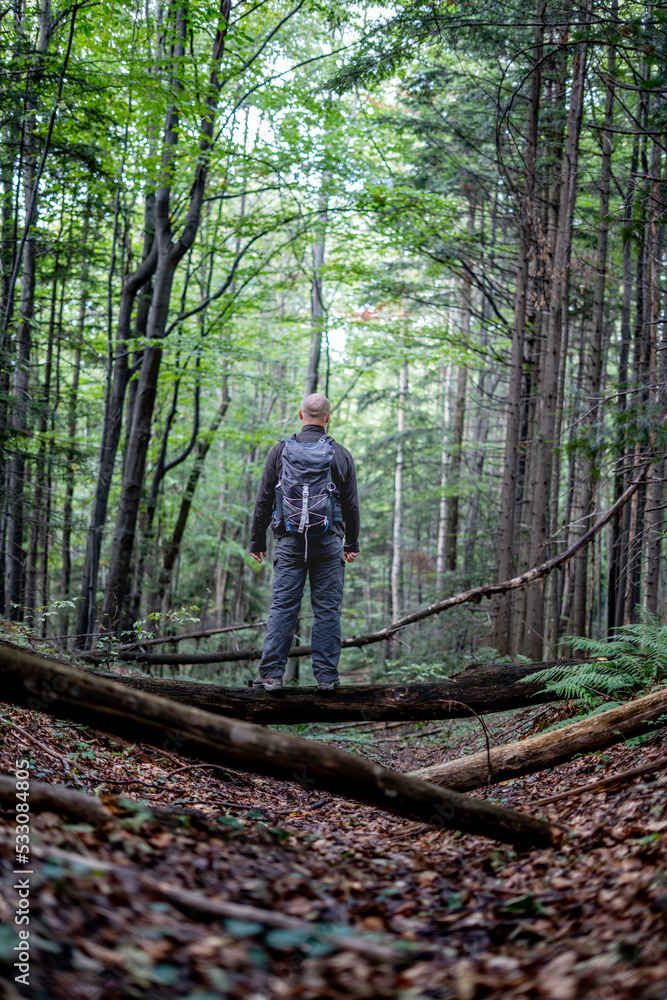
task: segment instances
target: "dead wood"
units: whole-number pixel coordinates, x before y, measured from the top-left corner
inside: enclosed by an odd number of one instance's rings
[[[639,776],[667,768],[667,757],[663,756],[643,765],[616,773],[608,777],[559,793],[537,800],[530,801],[531,806],[539,807],[569,798],[580,796],[588,792],[594,793],[623,785]]]
[[[0,676],[4,701],[81,723],[127,738],[178,751],[179,755],[299,783],[308,790],[318,788],[441,828],[448,827],[522,846],[557,843],[558,835],[548,823],[462,795],[398,773],[350,753],[243,722],[233,720],[135,690],[87,672],[52,663],[26,651],[0,647]]]
[[[30,779],[28,800],[31,811],[51,811],[57,813],[64,813],[95,825],[101,825],[111,818],[111,814],[97,798],[61,785],[52,785]],[[13,775],[0,775],[0,800],[15,807],[17,799],[16,780]]]
[[[655,730],[655,723],[667,710],[667,689],[663,688],[653,693],[608,711],[565,726],[553,732],[540,734],[503,746],[493,748],[490,753],[491,783],[503,781],[557,766],[577,755],[603,749],[621,741]],[[448,761],[410,772],[412,776],[460,790],[468,790],[486,785],[489,781],[489,756],[485,751],[455,760]]]
[[[152,646],[177,643],[191,640],[198,641],[215,635],[252,629],[266,626],[267,622],[263,621],[244,623],[195,632],[179,633],[172,635],[138,640],[122,644],[117,648],[121,651],[125,651]]]
[[[96,673],[96,675],[146,693],[155,694],[214,713],[261,724],[293,724],[305,722],[393,721],[413,721],[467,717],[476,714],[504,711],[560,700],[558,696],[544,690],[539,682],[523,683],[522,679],[541,670],[557,665],[565,667],[583,662],[574,660],[523,665],[478,665],[465,670],[454,679],[437,682],[399,683],[376,685],[343,685],[333,693],[320,693],[313,687],[284,688],[280,693],[268,695],[262,690],[250,688],[231,688],[184,679],[166,679],[137,674]]]
[[[39,748],[45,754],[61,763],[67,773],[70,771],[69,763],[66,758],[49,747],[22,727],[3,716],[0,719],[1,723],[8,726],[21,734],[23,738]]]
[[[476,587],[414,612],[386,626],[381,630],[343,640],[342,648],[354,648],[388,640],[404,628],[456,606],[468,603],[480,603],[483,598],[491,598],[523,587],[546,576],[567,562],[592,540],[631,498],[645,479],[649,468],[647,463],[638,472],[637,478],[599,520],[567,549],[559,555],[517,577],[495,584]],[[260,659],[263,651],[258,648],[221,651],[198,654],[178,654],[133,652],[129,651],[118,653],[119,660],[138,660],[144,663],[182,665],[199,663],[206,664]],[[290,649],[289,657],[302,657],[311,654],[311,646],[301,646]],[[89,662],[98,662],[105,658],[88,652],[81,657]]]

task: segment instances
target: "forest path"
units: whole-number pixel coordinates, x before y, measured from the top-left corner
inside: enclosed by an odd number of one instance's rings
[[[569,827],[575,835],[561,848],[522,853],[480,838],[420,828],[388,814],[290,784],[229,771],[224,773],[159,756],[160,752],[9,706],[2,715],[66,758],[72,771],[34,744],[30,751],[32,779],[98,790],[115,819],[100,830],[44,812],[32,815],[32,843],[35,849],[31,887],[31,996],[107,1000],[120,996],[212,998],[299,998],[386,997],[472,1000],[476,997],[629,998],[662,998],[667,977],[667,898],[663,872],[667,869],[667,778],[661,774],[638,779],[614,793],[588,794],[543,808],[542,814]],[[532,801],[667,753],[667,732],[635,747],[620,747],[475,794],[525,811]],[[478,739],[471,723],[463,719],[426,741],[423,727],[362,728],[318,734],[349,749],[355,736],[361,752],[403,771],[428,763],[444,738],[451,753]],[[318,924],[307,939],[303,929],[275,930],[251,921],[217,920],[177,907],[149,888],[146,878]],[[0,975],[14,980],[13,877],[7,872],[14,832],[11,812],[3,808],[0,831],[3,866],[0,899]],[[347,926],[391,949],[392,960],[349,950],[331,937],[330,925]],[[503,739],[561,711],[557,707],[518,713],[494,720],[495,739]],[[198,809],[207,820],[154,819],[148,809],[123,804],[120,794],[156,805]],[[12,773],[27,744],[19,731],[3,724],[0,770]],[[69,855],[87,856],[88,863],[78,866]]]

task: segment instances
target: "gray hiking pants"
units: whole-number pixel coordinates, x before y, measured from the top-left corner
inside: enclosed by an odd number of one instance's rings
[[[311,644],[313,673],[319,682],[329,682],[336,678],[341,649],[341,629],[340,622],[344,574],[343,539],[328,533],[323,535],[309,538],[307,542],[307,560],[304,560],[305,544],[303,536],[288,535],[277,540],[274,565],[273,595],[267,626],[267,630],[259,672],[262,677],[282,677],[293,640],[306,580],[309,577],[311,602],[314,615]]]

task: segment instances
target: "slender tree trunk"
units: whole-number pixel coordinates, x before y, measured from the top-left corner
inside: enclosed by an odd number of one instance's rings
[[[199,228],[221,83],[218,70],[223,53],[231,0],[220,0],[219,23],[213,50],[212,68],[205,112],[200,125],[199,159],[186,217],[180,237],[174,241],[171,216],[171,191],[174,159],[179,138],[179,109],[175,103],[169,108],[165,123],[160,178],[155,201],[157,266],[147,328],[148,339],[151,344],[144,352],[126,457],[102,613],[103,626],[109,632],[116,632],[121,628],[145,469],[162,355],[159,343],[165,335],[174,276],[179,263],[192,247]],[[175,59],[172,84],[176,95],[181,89],[178,80],[179,62],[184,56],[188,27],[184,8],[172,6],[174,33],[172,52]]]
[[[404,457],[405,415],[408,390],[408,368],[406,362],[401,367],[399,375],[399,382],[395,476],[394,516],[393,521],[393,551],[391,571],[391,587],[392,617],[400,616],[402,601],[402,588],[401,584],[402,570],[402,543],[403,479]]]
[[[450,487],[455,488],[460,487],[465,415],[467,376],[467,369],[463,364],[458,367],[457,380],[457,389],[452,424],[450,464],[449,471]],[[451,573],[457,569],[459,513],[460,495],[451,493],[447,500],[447,510],[445,534],[445,569]],[[460,332],[463,342],[467,344],[470,334],[471,302],[471,279],[469,265],[464,272],[461,288],[461,327]],[[468,233],[472,237],[474,230],[475,206],[471,198],[468,205]]]
[[[634,135],[628,185],[624,200],[622,262],[621,340],[619,356],[619,395],[616,404],[621,414],[625,413],[628,404],[627,395],[629,388],[629,361],[631,341],[632,271],[632,223],[640,145],[639,134]],[[614,629],[624,622],[625,587],[625,576],[627,564],[627,542],[629,527],[630,508],[626,507],[614,520],[611,527],[610,550],[610,560],[607,631],[611,635]],[[629,481],[630,471],[625,462],[625,434],[622,426],[617,435],[616,445],[618,456],[614,488],[614,499],[619,498]]]
[[[216,413],[207,431],[197,442],[195,460],[182,499],[175,526],[169,543],[165,549],[159,584],[159,597],[161,601],[168,590],[174,566],[179,555],[182,541],[195,492],[203,469],[206,458],[217,431],[228,409],[230,401],[228,390],[227,377],[223,378],[222,396]]]
[[[121,436],[124,399],[130,375],[128,356],[132,310],[137,294],[154,273],[157,261],[157,247],[154,240],[153,199],[147,197],[144,258],[139,268],[125,278],[120,300],[112,385],[105,405],[97,480],[91,514],[83,572],[81,595],[78,607],[75,646],[87,649],[91,644],[94,632],[97,589],[102,540],[115,461]]]
[[[460,487],[465,410],[467,378],[467,369],[462,365],[458,367],[457,380],[457,391],[452,424],[451,445],[451,454],[449,468],[450,488]],[[459,512],[459,495],[450,494],[447,500],[445,534],[445,569],[453,573],[457,567]],[[469,319],[469,308],[466,312]]]
[[[564,313],[567,308],[572,225],[577,188],[577,169],[588,46],[582,43],[574,55],[569,109],[560,188],[560,202],[550,286],[550,295],[543,370],[538,405],[533,482],[530,555],[529,562],[536,566],[544,557],[549,531],[549,505],[551,500],[554,434],[556,430]],[[544,642],[544,593],[542,584],[529,588],[526,603],[526,633],[523,652],[533,659],[540,659]],[[582,21],[587,24],[590,17],[588,6],[582,5]]]
[[[594,520],[595,510],[595,495],[599,474],[598,449],[592,442],[597,438],[596,429],[600,422],[599,401],[602,385],[604,348],[604,303],[609,225],[609,204],[612,148],[612,132],[614,120],[616,48],[613,43],[608,49],[605,119],[601,137],[602,153],[599,189],[599,220],[597,238],[592,333],[586,353],[588,364],[584,405],[587,415],[584,426],[592,440],[582,467],[583,486],[581,508],[581,534],[585,532]],[[586,545],[576,557],[574,569],[575,576],[574,603],[571,631],[576,635],[586,635],[588,564],[588,549]],[[616,21],[617,5],[616,1],[612,6],[612,17]]]
[[[27,117],[24,128],[24,169],[23,176],[26,236],[23,252],[21,292],[16,340],[16,366],[11,395],[12,427],[16,441],[14,453],[9,463],[5,603],[5,615],[13,620],[22,620],[22,592],[25,554],[23,549],[25,526],[25,500],[24,493],[26,462],[22,443],[28,431],[30,360],[36,277],[36,243],[32,234],[38,218],[37,187],[37,168],[38,154],[36,132],[36,114],[37,100],[35,92],[43,71],[43,59],[48,49],[52,29],[50,0],[41,0],[39,11],[39,31],[37,47],[37,65],[27,76]]]
[[[449,443],[450,425],[450,390],[449,379],[450,371],[449,366],[445,366],[443,373],[443,420],[440,471],[440,492],[437,549],[436,554],[436,589],[440,594],[442,590],[445,568],[446,529],[447,502],[446,491],[448,480]]]
[[[501,498],[500,532],[498,542],[498,581],[511,578],[514,568],[514,531],[516,511],[521,401],[529,270],[529,256],[535,227],[534,202],[541,81],[541,63],[543,50],[545,2],[540,0],[535,18],[531,88],[524,159],[525,164],[521,207],[512,348],[506,406],[506,425]],[[507,655],[511,647],[511,595],[505,594],[496,601],[493,643],[501,655]]]
[[[50,421],[49,414],[54,342],[56,323],[59,253],[56,252],[54,263],[45,364],[38,420],[39,444],[35,464],[35,483],[29,547],[26,568],[25,593],[25,608],[30,620],[34,620],[36,605],[37,579],[40,553],[39,544],[43,534],[43,525],[49,521],[45,519],[45,510],[47,506],[47,456],[48,448],[47,435]],[[46,564],[47,553],[44,549],[41,554],[43,560]]]
[[[658,596],[660,573],[664,507],[664,485],[665,463],[664,458],[655,465],[649,474],[647,486],[647,514],[646,569],[644,583],[644,609],[654,615],[658,614]]]
[[[62,599],[66,601],[70,599],[71,587],[72,558],[71,538],[73,519],[73,499],[76,476],[77,436],[77,408],[87,301],[89,293],[90,263],[88,248],[88,215],[86,215],[82,237],[82,254],[81,287],[73,356],[72,377],[67,404],[67,417],[68,441],[65,456],[65,492],[63,506],[63,524],[61,554],[62,569],[61,576],[61,589]],[[61,628],[64,635],[68,635],[70,615],[66,610],[63,614]]]
[[[486,452],[486,448],[490,427],[490,417],[489,410],[483,406],[476,427],[473,443],[473,451],[470,463],[470,470],[473,483],[478,484],[482,482],[482,477]],[[477,525],[480,512],[480,498],[478,493],[474,492],[471,499],[466,522],[464,535],[465,541],[464,549],[463,570],[466,586],[469,581],[473,568],[473,563]],[[492,396],[495,392],[498,382],[498,377],[493,379],[491,386],[487,389],[486,380],[483,373],[479,384],[480,392]]]
[[[662,372],[659,363],[659,357],[663,352],[659,351],[657,337],[662,305],[662,286],[663,224],[662,219],[664,208],[661,197],[662,150],[658,138],[654,136],[652,144],[649,171],[652,180],[650,214],[647,238],[648,247],[647,260],[647,328],[646,332],[648,364],[647,368],[649,404],[649,411],[658,404]],[[652,614],[657,614],[664,500],[664,455],[651,471],[647,480],[645,558],[645,569],[643,603],[646,610]],[[655,113],[659,111],[661,105],[660,96],[655,97]]]
[[[14,269],[14,258],[16,243],[14,236],[16,221],[14,217],[14,176],[17,169],[16,141],[9,123],[4,130],[1,144],[2,158],[0,169],[1,196],[2,200],[0,241],[0,316],[4,316],[8,307],[10,279]],[[7,503],[6,487],[7,473],[7,448],[10,378],[10,346],[8,332],[13,317],[9,316],[0,340],[0,608],[5,610],[5,598]],[[18,114],[15,121],[18,125]]]
[[[322,178],[322,187],[318,201],[318,231],[313,247],[313,274],[311,288],[311,335],[309,363],[305,389],[306,396],[317,391],[318,384],[322,337],[325,324],[325,311],[323,303],[322,280],[322,271],[324,263],[326,230],[327,224],[329,173],[324,170]]]

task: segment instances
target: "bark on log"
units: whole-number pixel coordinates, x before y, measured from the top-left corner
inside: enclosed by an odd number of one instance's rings
[[[219,716],[130,689],[87,672],[59,665],[20,650],[0,647],[0,683],[4,701],[81,723],[127,738],[171,750],[183,755],[301,784],[306,789],[322,789],[415,820],[485,836],[519,846],[557,843],[559,836],[548,823],[411,778],[344,751]]]
[[[656,730],[655,722],[667,712],[667,689],[663,688],[649,695],[549,733],[541,734],[490,750],[491,784],[554,767],[580,754],[604,749],[621,741]],[[489,784],[489,761],[486,751],[410,772],[411,777],[419,778],[462,791],[477,788]]]
[[[540,683],[520,683],[521,679],[542,669],[553,667],[555,663],[536,663],[525,666],[478,666],[467,671],[454,681],[343,686],[334,693],[318,693],[314,687],[284,688],[280,693],[268,695],[262,690],[250,688],[230,688],[183,679],[164,679],[141,675],[95,674],[137,690],[158,695],[217,714],[261,724],[291,724],[307,722],[392,721],[428,720],[467,717],[473,714],[503,711],[561,700],[551,692],[544,692]]]
[[[542,564],[512,579],[496,584],[477,587],[416,611],[386,626],[379,631],[343,640],[342,648],[357,648],[387,640],[404,628],[456,606],[468,603],[479,604],[483,598],[491,598],[523,587],[546,576],[569,560],[595,537],[602,529],[632,497],[646,478],[650,462],[648,461],[637,471],[637,477],[602,517],[564,552]],[[118,659],[145,663],[174,665],[203,664],[256,660],[261,658],[263,649],[254,648],[197,654],[149,654],[141,652],[123,652],[118,654]],[[303,657],[311,654],[311,646],[292,647],[288,657]],[[105,660],[100,656],[85,653],[84,659],[95,663]]]

